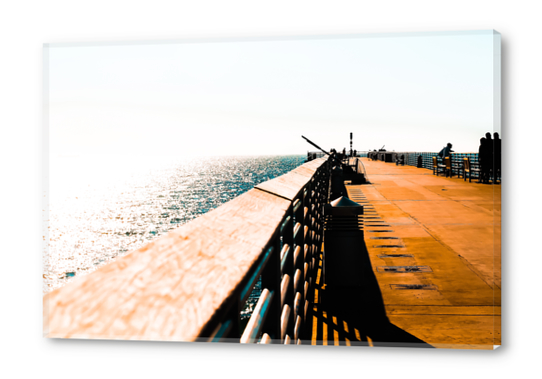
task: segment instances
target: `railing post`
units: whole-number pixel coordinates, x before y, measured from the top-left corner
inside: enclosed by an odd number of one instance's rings
[[[304,311],[305,297],[304,292],[307,270],[305,266],[306,264],[305,243],[306,239],[305,233],[304,206],[304,187],[299,196],[293,201],[293,213],[295,222],[294,231],[294,299],[292,313],[293,311],[294,332],[292,336],[295,344],[299,338],[304,322]]]
[[[273,252],[271,257],[262,274],[262,289],[266,288],[277,294],[271,304],[267,318],[263,328],[263,333],[267,333],[270,337],[273,344],[281,341],[280,319],[281,317],[281,298],[280,294],[281,290],[281,269],[280,260],[281,244],[279,231],[277,231],[272,239]]]
[[[280,295],[285,299],[281,311],[281,318],[287,318],[287,322],[284,323],[286,330],[281,330],[281,342],[284,342],[283,338],[285,338],[287,334],[292,338],[293,324],[293,317],[294,289],[294,274],[295,276],[294,255],[295,252],[293,235],[295,223],[294,222],[292,208],[291,206],[287,213],[285,220],[281,226],[282,244],[282,251],[287,254],[285,258],[286,260],[282,271],[283,277],[282,279],[285,280],[284,276],[289,275],[289,280],[285,288],[281,290],[286,292]]]
[[[310,261],[311,272],[308,281],[310,285],[310,288],[307,294],[308,296],[312,296],[314,288],[317,256],[318,250],[318,241],[317,237],[318,231],[318,220],[315,218],[316,214],[315,212],[319,205],[320,201],[322,201],[322,192],[321,190],[323,186],[322,179],[322,169],[318,169],[313,179],[307,187],[307,197],[306,201],[307,207],[306,222],[309,227],[310,240],[308,261]],[[310,300],[306,299],[304,306],[305,318],[309,315]],[[309,333],[309,331],[305,329],[305,333]],[[310,323],[305,324],[309,325]]]

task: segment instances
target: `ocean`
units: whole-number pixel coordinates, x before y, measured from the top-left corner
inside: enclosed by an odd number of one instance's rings
[[[304,163],[306,157],[302,155],[286,156],[262,156],[186,158],[156,157],[122,157],[108,156],[82,157],[78,156],[51,158],[49,166],[48,215],[48,245],[44,255],[43,290],[44,294],[62,286],[80,276],[85,275],[187,222],[211,210],[253,188],[257,184],[284,174]]]

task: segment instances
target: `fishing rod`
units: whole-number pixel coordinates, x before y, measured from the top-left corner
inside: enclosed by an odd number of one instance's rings
[[[337,161],[341,166],[342,168],[343,164],[334,154],[331,154],[326,151],[307,138],[303,136],[301,137],[306,140],[309,143],[324,153]]]
[[[304,139],[309,143],[326,154],[329,155],[331,154],[327,152],[311,141],[307,138],[302,135],[303,140]]]

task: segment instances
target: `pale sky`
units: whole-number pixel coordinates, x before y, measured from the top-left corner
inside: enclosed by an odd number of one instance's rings
[[[389,151],[438,151],[449,141],[457,152],[477,151],[480,138],[488,131],[500,130],[498,106],[500,66],[500,36],[492,31],[372,35],[341,37],[207,41],[203,42],[183,41],[140,44],[52,45],[44,47],[48,74],[49,146],[51,155],[121,154],[156,155],[220,155],[305,154],[307,150],[315,150],[300,137],[304,135],[325,149],[349,147],[349,132],[354,132],[354,148],[359,150],[378,149],[384,144]]]

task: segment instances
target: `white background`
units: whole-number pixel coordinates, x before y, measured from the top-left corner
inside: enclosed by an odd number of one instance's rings
[[[0,56],[1,194],[0,198],[1,224],[0,274],[2,297],[0,316],[0,371],[3,377],[78,378],[113,377],[141,378],[154,377],[269,377],[302,375],[344,377],[482,377],[505,378],[513,376],[535,377],[539,375],[540,301],[538,276],[540,272],[540,187],[535,187],[541,172],[535,155],[541,143],[539,111],[541,80],[539,13],[534,1],[336,1],[193,1],[128,1],[96,0],[83,3],[72,1],[35,1],[3,2],[0,8]],[[48,340],[41,337],[42,165],[43,148],[42,119],[42,43],[156,39],[167,38],[345,33],[469,30],[495,29],[503,35],[503,120],[502,133],[504,149],[503,224],[503,347],[495,351],[463,351],[353,348],[252,346],[222,346],[203,344]]]

